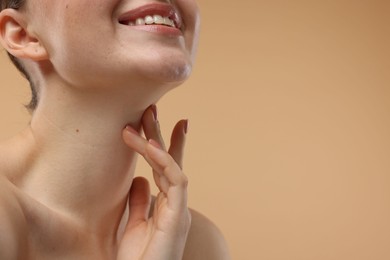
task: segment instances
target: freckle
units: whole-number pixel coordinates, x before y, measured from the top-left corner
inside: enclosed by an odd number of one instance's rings
[[[76,129],[76,132],[79,133],[79,129]]]

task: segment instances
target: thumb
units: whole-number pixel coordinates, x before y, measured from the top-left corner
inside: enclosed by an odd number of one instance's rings
[[[142,177],[135,177],[133,181],[129,194],[129,217],[127,225],[127,229],[130,229],[135,226],[139,224],[148,220],[151,203],[150,189],[148,180]]]

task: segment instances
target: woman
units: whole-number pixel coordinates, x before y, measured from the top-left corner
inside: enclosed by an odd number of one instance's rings
[[[205,218],[187,208],[187,180],[181,170],[184,141],[187,130],[187,120],[179,121],[172,133],[171,145],[167,153],[160,135],[155,104],[164,93],[182,83],[190,74],[196,49],[198,34],[198,11],[194,0],[158,1],[132,0],[69,0],[63,1],[41,0],[1,0],[0,27],[2,45],[29,80],[33,91],[33,98],[29,108],[33,110],[31,124],[20,134],[1,145],[0,156],[0,259],[227,259],[228,255],[223,238],[216,228]],[[152,168],[155,181],[160,191],[152,207],[148,183],[144,178],[133,178],[137,152],[142,155]],[[139,135],[142,127],[146,138]]]

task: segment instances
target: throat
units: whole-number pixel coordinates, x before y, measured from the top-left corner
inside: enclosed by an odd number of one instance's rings
[[[138,103],[138,99],[133,102],[132,97],[139,95],[122,94],[118,91],[106,92],[82,93],[70,91],[60,91],[61,87],[54,84],[41,95],[40,105],[34,113],[28,130],[31,137],[31,162],[25,170],[21,182],[20,189],[32,198],[50,209],[73,220],[101,233],[109,233],[115,230],[123,214],[134,174],[137,156],[124,142],[122,138],[122,132],[127,123],[138,129],[143,112],[149,103]]]
[[[34,129],[35,152],[32,165],[23,176],[22,184],[20,188],[31,197],[43,205],[88,227],[92,230],[100,230],[99,232],[111,232],[115,230],[123,214],[134,174],[137,158],[136,154],[121,141],[119,133],[118,141],[111,144],[98,144],[85,143],[73,136],[68,134],[52,124],[45,122],[45,126],[51,130]],[[79,129],[80,133],[84,132],[83,127],[74,129]]]

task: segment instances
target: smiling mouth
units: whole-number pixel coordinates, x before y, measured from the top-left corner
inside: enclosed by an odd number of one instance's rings
[[[135,20],[124,21],[120,22],[120,23],[131,26],[150,25],[164,25],[169,27],[178,28],[174,20],[173,20],[168,17],[164,17],[160,15],[148,15],[143,18],[138,18]]]
[[[154,3],[146,5],[134,9],[122,15],[119,19],[119,23],[124,25],[131,26],[138,26],[157,25],[180,29],[182,25],[181,19],[178,13],[172,5],[160,3]]]

